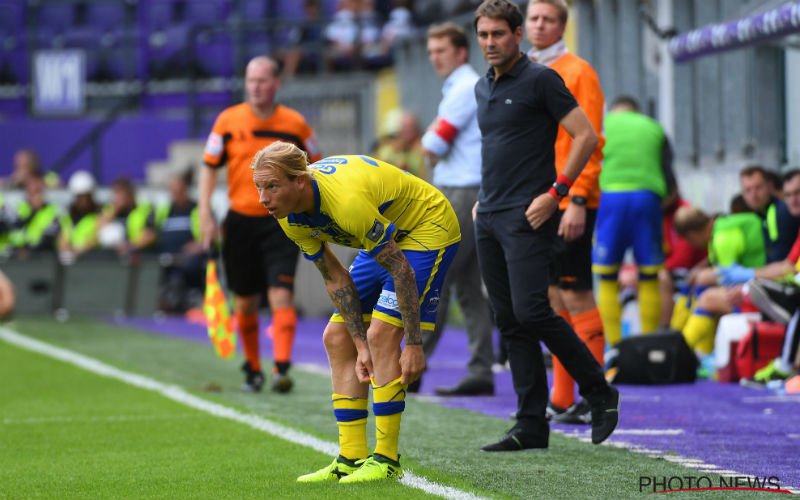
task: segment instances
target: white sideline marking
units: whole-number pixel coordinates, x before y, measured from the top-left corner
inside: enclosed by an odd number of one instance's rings
[[[294,444],[298,444],[327,455],[336,455],[339,447],[335,444],[253,414],[247,414],[193,395],[176,385],[168,385],[148,377],[124,371],[87,356],[37,340],[6,328],[0,327],[0,337],[8,343],[73,365],[85,370],[108,378],[115,379],[136,387],[152,391],[181,404],[207,413],[216,417],[228,419],[248,426]],[[482,500],[483,497],[448,486],[436,483],[407,471],[401,482],[406,485],[443,498],[462,500]]]
[[[330,369],[327,367],[312,363],[293,363],[293,367],[305,372],[323,376],[330,377],[331,375]]]
[[[685,431],[682,429],[616,429],[613,434],[620,435],[639,435],[656,436],[661,435],[672,436],[684,434]]]
[[[680,435],[686,432],[682,429],[623,429],[617,428],[613,434],[614,436],[625,435],[638,435],[655,436],[662,435],[671,436]],[[589,436],[591,433],[591,429],[583,431],[572,431],[570,432],[566,431],[562,434],[573,436]]]

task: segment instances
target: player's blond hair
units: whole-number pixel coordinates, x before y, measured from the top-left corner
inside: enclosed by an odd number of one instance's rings
[[[565,0],[530,0],[528,5],[541,3],[550,5],[556,8],[558,12],[558,17],[563,26],[567,24],[569,12],[569,8]]]
[[[674,216],[674,226],[678,234],[685,237],[689,232],[701,230],[705,229],[711,221],[710,217],[700,209],[695,207],[686,206],[678,208]]]
[[[301,149],[292,143],[280,141],[276,141],[257,152],[252,161],[250,167],[252,171],[271,170],[280,171],[290,180],[303,176],[311,177],[312,173],[308,166],[308,159],[306,153]]]

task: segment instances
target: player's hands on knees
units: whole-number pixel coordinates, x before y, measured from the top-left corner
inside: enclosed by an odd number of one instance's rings
[[[373,365],[370,353],[368,349],[364,348],[358,350],[358,353],[355,366],[356,375],[361,383],[369,383],[374,375]]]
[[[400,357],[401,379],[401,383],[405,385],[409,384],[419,379],[425,369],[425,356],[421,345],[406,345],[403,350]]]
[[[525,212],[526,218],[533,229],[537,229],[543,225],[554,213],[558,206],[558,202],[553,196],[548,193],[544,193],[533,199],[533,200]]]

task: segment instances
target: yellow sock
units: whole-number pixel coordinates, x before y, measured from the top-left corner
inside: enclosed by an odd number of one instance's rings
[[[617,279],[616,273],[607,277],[604,275],[600,276],[598,292],[598,308],[600,312],[607,343],[611,346],[616,345],[621,339],[621,305],[618,298],[619,294],[619,285]]]
[[[376,423],[376,445],[375,452],[396,461],[399,457],[399,450],[398,446],[401,418],[402,413],[405,407],[405,399],[407,386],[400,383],[400,377],[382,386],[377,386],[373,379],[373,411]]]
[[[641,324],[643,333],[653,333],[658,327],[661,311],[661,302],[658,278],[658,268],[653,266],[639,268],[638,303],[640,311]]]
[[[673,313],[670,322],[670,328],[673,330],[682,331],[691,314],[690,301],[690,296],[687,294],[681,293],[674,302]]]
[[[334,393],[332,397],[334,412],[339,429],[340,455],[350,460],[358,460],[368,457],[366,430],[368,411],[368,400]]]
[[[697,308],[692,313],[683,329],[683,335],[689,347],[698,352],[705,354],[710,354],[714,348],[714,341],[717,322],[717,318],[711,313],[703,309]]]

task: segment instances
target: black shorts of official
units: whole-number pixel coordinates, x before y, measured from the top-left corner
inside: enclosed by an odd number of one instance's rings
[[[269,216],[257,217],[243,215],[229,210],[223,224],[223,259],[228,286],[238,296],[250,296],[263,293],[269,287],[281,287],[293,290],[294,280],[299,253],[299,249],[285,234],[274,217]]]
[[[593,290],[593,277],[591,268],[592,262],[592,252],[593,236],[598,209],[586,208],[586,226],[583,235],[575,241],[565,241],[562,236],[557,236],[553,248],[553,254],[550,267],[550,283],[566,290]],[[565,211],[559,210],[554,215],[559,222]]]

